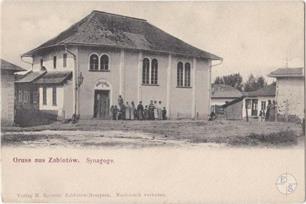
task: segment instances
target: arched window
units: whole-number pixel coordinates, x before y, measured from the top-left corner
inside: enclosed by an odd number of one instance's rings
[[[151,84],[155,84],[154,85],[158,84],[158,63],[157,59],[153,59],[151,65]]]
[[[185,63],[185,73],[184,86],[186,87],[190,87],[190,63]]]
[[[105,71],[109,70],[109,57],[108,56],[104,54],[104,55],[101,56],[100,61],[100,69]]]
[[[143,61],[143,68],[142,79],[142,83],[145,84],[149,84],[149,80],[150,68],[150,62],[148,58],[144,58]]]
[[[89,61],[90,65],[89,69],[92,70],[98,70],[98,56],[96,54],[92,54],[91,56],[90,54],[90,63]]]
[[[182,87],[183,85],[183,64],[182,62],[178,62],[177,67],[177,85],[178,87]]]

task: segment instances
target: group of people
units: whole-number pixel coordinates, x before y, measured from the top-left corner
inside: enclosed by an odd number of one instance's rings
[[[276,107],[276,103],[274,100],[272,104],[271,101],[272,100],[268,100],[268,104],[266,110],[266,112],[264,109],[260,110],[259,115],[259,120],[262,121],[275,121]]]
[[[136,107],[133,100],[130,104],[127,100],[124,104],[124,101],[121,95],[119,95],[118,100],[118,106],[116,105],[112,105],[110,110],[112,117],[113,120],[167,120],[166,116],[167,112],[165,107],[162,107],[162,103],[160,100],[159,102],[151,100],[149,105],[143,105],[141,100],[137,106]]]

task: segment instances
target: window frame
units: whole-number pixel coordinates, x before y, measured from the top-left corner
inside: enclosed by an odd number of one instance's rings
[[[64,68],[67,67],[67,53],[63,53],[63,66]]]
[[[177,87],[179,88],[184,87],[184,63],[182,61],[178,61],[177,66]],[[183,66],[179,67],[179,65],[180,64]],[[181,68],[181,70],[178,69]]]
[[[142,61],[142,85],[150,85],[151,78],[150,77],[151,73],[150,75],[151,69],[150,70],[151,64],[151,59],[148,57],[144,57]],[[145,70],[144,63],[146,59],[148,61],[147,72],[143,71]]]
[[[151,64],[150,68],[151,66],[150,75],[151,75],[150,80],[150,84],[153,85],[158,85],[158,60],[155,58],[154,57],[151,61]],[[156,62],[156,67],[153,67],[154,66],[153,62]],[[155,68],[156,69],[154,73],[154,71],[153,68]]]
[[[47,88],[48,87],[44,86],[42,88],[42,105],[47,105]]]
[[[57,56],[53,56],[53,69],[56,69],[57,67]]]
[[[43,68],[44,64],[43,66],[44,62],[43,58],[40,58],[40,68]]]
[[[110,70],[110,59],[111,59],[109,55],[106,53],[102,53],[101,55],[100,53],[99,60],[99,71],[104,72],[109,72]],[[108,66],[108,69],[102,69],[101,59],[103,56],[107,56],[108,61],[108,65],[107,63]]]
[[[191,64],[188,62],[187,61],[184,65],[184,87],[191,87]],[[189,72],[187,77],[187,75],[187,68],[189,68]],[[189,65],[189,67],[188,67],[185,65]]]
[[[57,106],[57,87],[55,86],[53,87],[52,88],[52,104],[53,106]]]
[[[91,53],[88,58],[88,70],[92,72],[96,72],[99,71],[99,66],[100,68],[99,63],[100,65],[99,61],[100,62],[98,53],[94,53],[96,52],[92,53]],[[97,57],[97,69],[91,69],[91,57],[94,55],[98,56]]]
[[[192,88],[191,83],[192,85],[192,75],[193,65],[191,61],[189,60],[178,60],[176,65],[177,65],[177,84],[176,88]],[[178,81],[179,83],[178,74],[178,64],[181,63],[182,63],[182,76],[180,80],[182,80],[181,82],[183,83],[179,84]],[[188,75],[189,81],[188,79],[189,84],[186,84],[186,64],[189,64],[190,66],[189,71],[190,69],[189,73],[189,77]]]

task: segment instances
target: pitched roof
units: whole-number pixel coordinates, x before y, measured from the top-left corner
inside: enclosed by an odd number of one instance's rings
[[[72,76],[72,72],[70,71],[54,71],[52,72],[48,72],[41,77],[35,81],[34,80],[34,84],[42,84],[46,85],[59,84],[63,84],[66,80],[71,78]]]
[[[199,49],[188,44],[179,39],[178,39],[147,22],[146,20],[114,14],[98,11],[92,11],[90,14],[61,33],[54,38],[44,43],[38,47],[22,55],[25,56],[30,56],[44,49],[56,46],[62,46],[66,44],[89,46],[103,46],[142,50],[147,51],[164,52],[169,53],[215,60],[220,60],[221,58],[215,55]]]
[[[34,81],[45,74],[46,72],[47,71],[43,71],[35,72],[31,71],[26,74],[20,79],[15,82],[16,83],[29,83]]]
[[[298,68],[280,68],[270,73],[268,76],[277,78],[282,77],[303,77],[304,75],[304,68],[302,67]]]
[[[266,86],[255,91],[245,92],[242,94],[245,96],[252,97],[269,96],[274,97],[275,95],[276,90],[276,86],[273,84]]]
[[[5,60],[1,59],[0,58],[1,64],[1,70],[11,71],[16,72],[21,71],[25,71],[27,70],[20,67]]]
[[[237,89],[231,86],[223,84],[212,84],[212,93],[211,98],[215,98],[213,99],[220,98],[238,98],[242,96],[242,93]]]

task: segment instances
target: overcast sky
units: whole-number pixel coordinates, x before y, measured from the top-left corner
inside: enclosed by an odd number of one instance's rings
[[[2,50],[1,57],[25,68],[30,67],[21,61],[20,54],[32,49],[60,33],[71,25],[87,15],[93,10],[97,10],[146,19],[154,25],[196,47],[215,54],[224,58],[223,64],[213,68],[213,77],[238,72],[245,78],[252,73],[256,75],[266,75],[277,68],[286,66],[286,58],[290,67],[303,66],[304,62],[304,37],[304,6],[302,2],[199,2],[96,2],[68,2],[52,1],[46,2],[4,1],[2,5],[1,27],[2,35]]]

